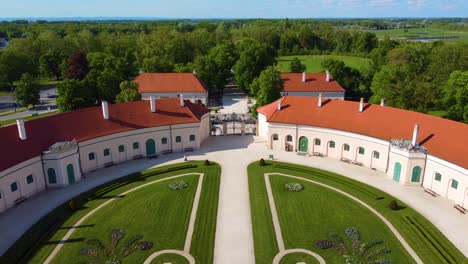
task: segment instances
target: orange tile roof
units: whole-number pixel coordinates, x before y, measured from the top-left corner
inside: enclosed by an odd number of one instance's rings
[[[195,123],[199,122],[202,116],[210,110],[185,100],[185,107],[180,107],[180,100],[177,98],[156,99],[156,113],[150,112],[150,105],[149,101],[138,101],[120,104],[109,104],[109,117],[108,121],[103,118],[101,106],[82,109],[50,116],[25,122],[25,127],[27,138],[25,141],[21,141],[18,136],[17,126],[15,125],[0,128],[0,144],[3,150],[0,160],[0,172],[19,163],[35,157],[39,155],[53,144],[62,141],[70,141],[75,139],[79,142],[112,134],[122,132],[145,128],[186,123]]]
[[[284,91],[287,92],[346,92],[331,76],[329,82],[326,82],[326,73],[306,73],[306,82],[302,82],[302,73],[281,73],[281,77],[284,81]]]
[[[204,93],[208,90],[204,88],[204,84],[199,80],[197,76],[192,73],[141,73],[135,80],[139,85],[139,89],[140,93],[182,93],[186,92],[199,93]]]
[[[318,98],[293,96],[286,96],[282,98],[282,110],[277,112],[277,102],[258,108],[258,112],[264,114],[269,122],[306,125],[341,130],[373,137],[385,140],[396,139],[402,139],[411,140],[415,124],[419,124],[419,131],[418,142],[428,149],[429,154],[468,169],[468,125],[461,123],[416,112],[378,105],[366,105],[363,112],[359,112],[359,102],[336,100],[328,100],[319,109],[317,105]]]

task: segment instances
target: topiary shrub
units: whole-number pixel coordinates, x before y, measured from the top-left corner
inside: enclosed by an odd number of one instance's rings
[[[71,210],[76,211],[80,208],[79,207],[78,202],[74,199],[73,199],[69,201],[68,205]]]
[[[204,162],[205,167],[206,166],[209,166],[210,164],[210,162],[207,158]]]
[[[188,183],[187,183],[184,181],[175,181],[177,182],[173,182],[168,185],[169,188],[173,190],[180,190],[185,188],[188,187]]]
[[[265,161],[262,157],[259,161],[259,166],[265,166]]]
[[[301,184],[297,183],[288,183],[286,184],[285,185],[285,189],[292,192],[298,192],[303,190],[304,188]]]
[[[389,204],[389,208],[392,210],[398,210],[399,208],[399,207],[396,201],[395,200],[391,200]]]

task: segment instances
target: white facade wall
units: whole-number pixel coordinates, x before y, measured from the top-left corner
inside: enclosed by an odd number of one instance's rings
[[[319,97],[319,94],[321,93],[323,99],[337,99],[344,100],[345,94],[345,92],[287,92],[282,92],[282,96],[302,96],[315,97]]]
[[[422,153],[418,153],[410,152],[391,147],[390,150],[390,155],[389,166],[387,174],[390,177],[396,182],[394,175],[395,175],[395,165],[397,162],[401,165],[400,176],[398,183],[404,185],[413,185],[420,186],[422,182],[424,176],[424,171],[426,160],[426,154]],[[421,167],[421,172],[420,177],[418,181],[412,181],[413,169],[417,166]]]
[[[265,139],[268,139],[268,125],[267,121],[266,116],[260,113],[258,113],[258,121],[257,119],[258,125],[258,135]]]
[[[80,181],[82,176],[80,168],[79,157],[78,150],[76,148],[60,153],[44,154],[42,158],[43,162],[43,172],[45,176],[47,185],[49,187],[62,187],[67,186],[76,182]],[[50,167],[55,170],[56,179],[56,183],[51,183],[48,175],[48,171]],[[73,174],[74,178],[73,183],[69,176],[67,168],[70,164],[73,168]]]
[[[1,196],[0,201],[0,212],[2,212],[15,204],[15,200],[21,199],[23,197],[29,197],[36,193],[45,189],[46,188],[42,167],[41,156],[37,156],[37,157],[18,164],[5,170],[0,173],[0,192]],[[19,190],[12,192],[11,185],[16,182]],[[32,183],[27,183],[27,176],[32,175],[33,179]]]
[[[201,93],[141,93],[143,101],[144,100],[149,100],[150,96],[154,96],[156,99],[163,98],[178,98],[180,94],[183,94],[184,98],[184,100],[189,100],[193,103],[197,103],[197,100],[201,100],[201,102],[205,105],[207,105],[208,98],[208,94],[207,92],[203,92]]]
[[[210,113],[208,113],[203,116],[202,117],[200,123],[199,130],[198,134],[200,138],[199,142],[200,144],[204,142],[210,135],[211,131],[210,117]]]

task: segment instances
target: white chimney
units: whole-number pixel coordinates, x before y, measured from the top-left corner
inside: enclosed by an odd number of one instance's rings
[[[152,113],[156,112],[156,107],[155,98],[154,96],[150,96],[150,101],[151,111]]]
[[[417,141],[419,129],[419,125],[417,123],[414,128],[412,141],[412,145],[415,146],[417,145]]]
[[[364,104],[364,98],[362,98],[360,99],[359,112],[363,112]]]
[[[318,107],[321,108],[322,104],[322,93],[319,93],[318,102]]]
[[[306,72],[303,72],[302,75],[302,82],[306,82]]]
[[[180,94],[179,98],[180,96],[180,104],[183,108],[185,106],[184,102],[184,98],[183,94]]]
[[[20,119],[16,120],[16,121],[18,129],[19,137],[21,140],[25,140],[27,139],[26,134],[26,132],[24,122],[22,119]]]
[[[196,70],[193,70],[193,74],[196,75],[197,75],[197,74]]]
[[[330,80],[330,73],[328,69],[326,71],[326,82],[329,82]]]
[[[109,119],[108,104],[108,102],[106,101],[102,101],[102,110],[104,119]]]
[[[383,98],[381,100],[380,106],[385,106],[386,104],[386,100],[387,99]]]
[[[277,104],[277,110],[280,111],[281,109],[281,99],[278,99]]]

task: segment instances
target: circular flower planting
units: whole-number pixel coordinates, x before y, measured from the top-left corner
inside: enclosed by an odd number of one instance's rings
[[[178,190],[183,189],[187,187],[188,187],[188,183],[187,183],[184,181],[175,181],[177,182],[173,182],[168,185],[170,189],[174,190]]]
[[[301,184],[297,183],[288,183],[285,185],[285,189],[287,189],[289,191],[294,192],[298,192],[303,190],[304,188]]]

